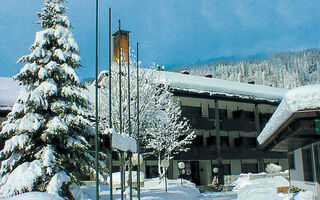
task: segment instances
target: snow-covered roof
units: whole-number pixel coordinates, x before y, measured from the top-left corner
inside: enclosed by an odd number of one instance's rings
[[[248,99],[263,100],[271,102],[279,102],[287,91],[287,89],[270,87],[266,86],[250,84],[236,82],[218,79],[184,74],[172,72],[162,71],[158,71],[160,78],[167,80],[171,88],[186,92],[204,94],[208,92],[210,96],[219,95],[224,95],[230,97],[236,97],[244,99]]]
[[[0,77],[0,110],[11,110],[11,109],[17,98],[19,94],[20,89],[17,82],[16,82],[10,77]]]
[[[305,110],[313,110],[320,109],[320,84],[312,85],[295,88],[286,93],[280,104],[260,134],[257,139],[260,145],[267,141],[270,136],[294,113],[298,111]]]

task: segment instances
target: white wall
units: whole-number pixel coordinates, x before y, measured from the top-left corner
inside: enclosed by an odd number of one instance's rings
[[[312,182],[308,182],[304,181],[303,163],[302,158],[302,149],[300,148],[294,151],[294,157],[295,169],[290,169],[290,182],[292,186],[295,186],[303,189],[306,190],[314,191],[317,196],[317,199],[320,199],[320,187],[318,183],[316,181]],[[315,173],[314,176],[314,180],[316,180],[315,177]]]

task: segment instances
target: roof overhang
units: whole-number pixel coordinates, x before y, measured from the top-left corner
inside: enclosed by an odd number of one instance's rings
[[[320,119],[320,110],[319,109],[315,110],[304,110],[295,112],[277,129],[273,133],[265,142],[260,145],[263,150],[268,150],[280,152],[289,152],[307,145],[315,142],[320,141],[320,134],[317,133],[315,129],[315,119]]]
[[[278,106],[280,102],[280,100],[272,99],[267,99],[257,98],[250,96],[239,95],[233,94],[224,94],[220,93],[206,92],[204,91],[200,92],[196,92],[185,90],[178,88],[170,87],[170,91],[172,92],[174,96],[187,97],[197,98],[214,99],[226,101],[232,101],[245,103],[264,104]]]

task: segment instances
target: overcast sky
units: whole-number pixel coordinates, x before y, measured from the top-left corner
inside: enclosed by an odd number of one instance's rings
[[[131,32],[130,36],[131,46],[135,49],[136,41],[140,42],[140,55],[143,65],[149,65],[154,61],[160,65],[165,65],[167,68],[195,63],[218,57],[238,56],[245,57],[255,55],[268,55],[284,51],[295,51],[310,48],[320,48],[320,0],[314,0],[112,0],[100,0],[100,69],[107,69],[108,57],[108,8],[112,7],[113,27],[112,33],[116,31],[118,20],[122,19],[122,28]],[[1,65],[0,76],[11,76],[17,74],[23,65],[15,63],[21,56],[28,53],[28,49],[34,40],[35,32],[41,30],[40,26],[35,23],[38,19],[36,13],[42,10],[42,0],[1,0],[0,15],[0,67]],[[95,0],[69,0],[65,4],[69,9],[66,14],[70,19],[73,26],[73,33],[79,45],[83,68],[77,71],[81,79],[95,76]]]

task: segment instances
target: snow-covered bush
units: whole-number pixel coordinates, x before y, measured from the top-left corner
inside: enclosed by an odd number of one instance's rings
[[[273,173],[277,173],[281,172],[282,168],[281,166],[271,163],[269,164],[268,164],[266,168],[266,172],[270,174]]]
[[[38,14],[43,30],[36,33],[35,40],[30,49],[30,54],[22,57],[18,62],[25,63],[20,71],[14,78],[22,85],[22,89],[17,100],[8,116],[8,120],[3,123],[0,135],[1,141],[4,141],[4,146],[0,153],[1,166],[0,171],[0,196],[7,197],[30,191],[44,191],[72,199],[72,190],[69,186],[79,183],[79,180],[85,177],[94,176],[94,159],[90,144],[87,142],[92,136],[91,126],[93,125],[88,119],[88,97],[83,93],[84,88],[75,72],[77,68],[81,67],[77,44],[70,29],[71,25],[68,17],[64,15],[67,8],[63,6],[64,0],[45,0],[42,12]]]

